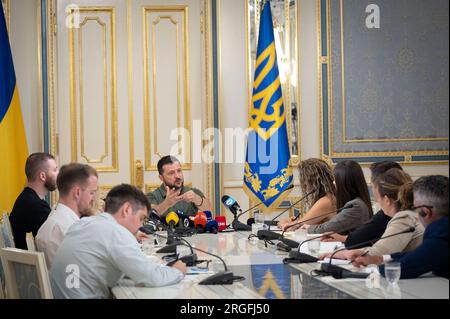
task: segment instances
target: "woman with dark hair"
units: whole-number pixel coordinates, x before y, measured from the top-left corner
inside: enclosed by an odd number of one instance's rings
[[[371,219],[347,235],[331,234],[323,238],[322,241],[338,241],[343,242],[346,247],[351,247],[357,248],[358,244],[366,242],[382,236],[385,231],[388,224],[391,219],[389,215],[385,214],[381,208]],[[370,165],[372,190],[373,189],[374,181],[380,176],[392,168],[396,168],[402,171],[402,167],[398,163],[390,161],[383,161],[381,162],[377,162]],[[365,244],[360,247],[365,247]]]
[[[344,250],[335,254],[334,257],[340,259],[353,259],[363,254],[367,254],[370,256],[378,256],[387,255],[399,252],[407,252],[412,251],[422,243],[424,231],[424,228],[418,219],[417,215],[412,209],[414,205],[413,200],[413,184],[410,176],[403,171],[396,168],[392,168],[377,178],[373,181],[375,197],[386,215],[392,217],[382,237],[386,237],[409,229],[414,227],[414,231],[395,236],[378,241],[371,247],[360,249]],[[329,255],[321,256],[323,258]]]
[[[333,217],[332,215],[322,216],[324,213],[332,211],[336,209],[336,190],[333,181],[333,172],[329,165],[321,159],[312,158],[300,162],[299,167],[299,173],[300,187],[303,193],[306,194],[312,192],[309,196],[305,198],[305,207],[306,213],[298,220],[292,220],[286,219],[279,221],[278,226],[283,230],[292,225],[298,223],[300,223],[305,220],[309,220],[311,224],[319,224],[324,222]],[[296,226],[290,227],[290,231],[300,227],[300,225]]]
[[[319,225],[305,225],[301,227],[308,230],[306,231],[312,234],[319,234],[327,232],[335,232],[344,234],[358,227],[370,219],[373,215],[370,197],[368,189],[361,166],[355,161],[346,160],[337,164],[334,170],[334,175],[337,193],[336,200],[338,209],[348,205],[349,208],[344,209],[330,220]]]

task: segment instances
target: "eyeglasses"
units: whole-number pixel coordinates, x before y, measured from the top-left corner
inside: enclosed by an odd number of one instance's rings
[[[422,208],[426,208],[430,209],[430,210],[434,208],[433,206],[425,205],[419,205],[421,206],[416,206],[411,208],[411,210],[416,210]]]

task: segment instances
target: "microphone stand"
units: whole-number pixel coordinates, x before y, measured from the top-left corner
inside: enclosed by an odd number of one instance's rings
[[[244,280],[245,278],[241,276],[234,276],[233,272],[229,271],[227,266],[224,260],[219,256],[203,250],[192,246],[188,241],[183,238],[177,238],[179,241],[172,244],[175,248],[179,245],[184,245],[190,248],[193,254],[193,250],[195,250],[206,254],[214,257],[220,260],[224,267],[224,271],[219,272],[206,278],[199,282],[199,285],[227,285],[232,284],[236,281]],[[182,260],[182,258],[179,259]],[[162,235],[157,235],[160,236]]]
[[[271,240],[273,239],[277,239],[281,241],[289,247],[279,247],[286,252],[290,246],[290,248],[296,248],[300,245],[299,244],[298,242],[284,237],[285,232],[290,228],[291,228],[297,225],[303,224],[311,220],[312,220],[341,211],[342,210],[350,208],[351,208],[357,205],[353,204],[349,204],[339,209],[328,212],[326,214],[322,214],[318,216],[293,224],[289,226],[280,234],[274,232],[269,230],[259,230],[257,236],[260,239],[266,240],[267,239]]]
[[[234,216],[233,220],[231,224],[234,230],[237,231],[251,231],[251,226],[244,224],[238,220],[238,219],[241,214],[238,215],[236,212],[233,212],[233,216]]]
[[[251,231],[252,227],[239,221],[239,217],[264,203],[265,202],[261,202],[246,210],[242,212],[242,209],[238,215],[236,211],[232,211],[232,212],[234,216],[233,220],[231,224],[234,230],[239,231]],[[282,191],[279,195],[295,187],[293,186],[295,185],[290,185],[289,187]],[[293,205],[288,208],[289,209],[297,203],[294,203]],[[270,223],[269,225],[269,231],[270,229]]]
[[[330,235],[334,233],[328,233],[328,234],[315,237],[306,240],[300,243],[297,250],[295,251],[291,251],[289,254],[289,258],[286,258],[282,261],[285,263],[292,263],[290,262],[297,263],[311,263],[319,261],[316,257],[303,253],[300,252],[302,244],[303,245],[307,242],[319,239],[327,235]]]
[[[238,214],[237,218],[238,218],[244,214],[259,206],[265,202],[260,201],[259,203],[239,214]],[[282,192],[278,195],[280,195],[285,192],[294,188],[294,185],[292,184]],[[287,209],[289,209],[295,205],[299,202],[296,202]],[[271,221],[270,220],[268,225],[270,226],[270,222],[272,222],[273,220]],[[281,214],[276,217],[275,218],[279,217]],[[308,193],[305,197],[309,195]],[[283,214],[285,212],[284,210]]]
[[[317,191],[315,190],[304,195],[304,196],[284,210],[279,214],[272,219],[269,223],[268,231],[269,230],[270,232],[270,226],[274,226],[278,224],[276,222],[274,225],[275,220],[287,211],[302,201],[309,196],[315,192]],[[300,215],[297,215],[294,220],[297,220]]]
[[[337,279],[348,277],[349,276],[345,276],[345,272],[349,272],[348,270],[338,266],[332,264],[332,258],[337,252],[348,249],[348,250],[368,244],[373,243],[374,241],[386,239],[395,236],[406,233],[412,232],[416,231],[414,227],[410,227],[403,231],[379,238],[379,237],[348,247],[341,248],[335,251],[331,254],[329,258],[329,262],[321,264],[321,268],[320,270],[324,273],[330,274]],[[358,276],[358,273],[354,272],[350,272],[356,276]],[[366,252],[360,255],[360,257],[368,253]],[[365,278],[369,275],[367,274],[364,278]],[[359,278],[361,277],[356,277]]]

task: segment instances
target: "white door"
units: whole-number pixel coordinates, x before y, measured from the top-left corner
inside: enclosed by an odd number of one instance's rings
[[[115,185],[121,183],[133,183],[147,192],[160,185],[156,165],[159,157],[171,153],[177,156],[181,150],[180,159],[184,162],[185,184],[201,188],[209,198],[213,193],[212,176],[208,176],[211,166],[193,162],[192,145],[194,121],[199,121],[201,130],[209,126],[211,116],[208,95],[209,72],[205,57],[209,52],[205,45],[209,35],[203,28],[207,2],[202,0],[159,1],[143,0],[63,0],[57,2],[57,73],[59,156],[60,165],[73,161],[90,164],[98,170],[101,189],[105,192]],[[182,138],[176,136],[178,132],[190,133]]]

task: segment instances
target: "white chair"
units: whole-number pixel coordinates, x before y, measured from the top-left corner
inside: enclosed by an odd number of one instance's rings
[[[10,299],[52,299],[53,296],[44,254],[41,252],[34,252],[13,248],[3,248],[0,254],[6,278],[6,285],[7,297]]]
[[[4,212],[2,215],[2,218],[0,224],[0,235],[3,237],[4,247],[10,247],[15,248],[15,244],[11,227],[9,219],[8,213]]]
[[[37,251],[36,248],[35,239],[32,233],[30,232],[28,233],[26,233],[26,242],[28,251],[33,251],[33,252]]]

